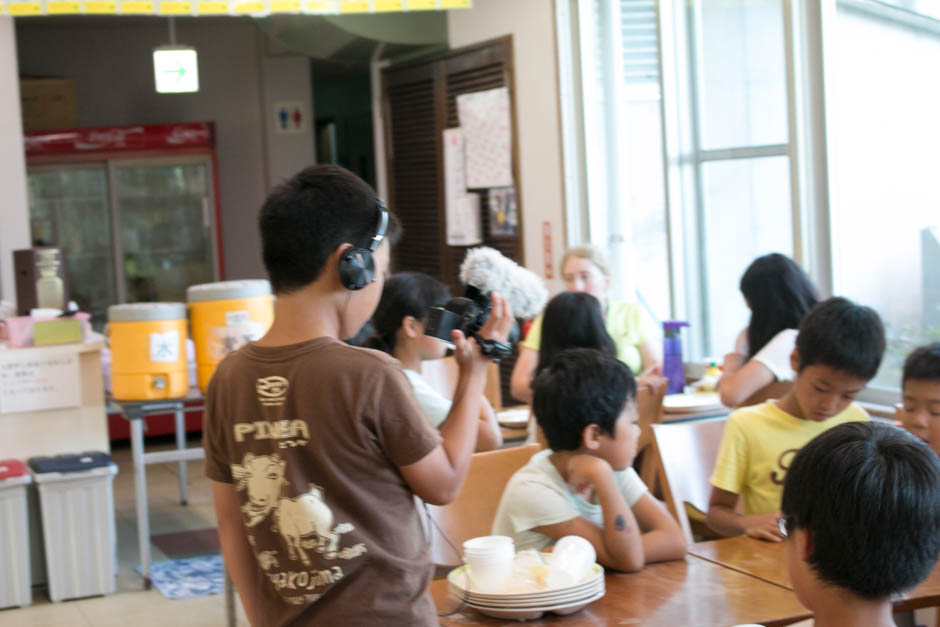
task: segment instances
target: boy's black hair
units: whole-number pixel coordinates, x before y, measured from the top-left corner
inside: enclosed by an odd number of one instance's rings
[[[337,165],[318,165],[306,168],[272,190],[261,209],[259,217],[263,259],[274,292],[278,294],[290,293],[307,285],[319,277],[330,255],[345,241],[359,247],[366,247],[375,234],[378,226],[380,213],[377,196],[372,188],[356,175]],[[386,237],[391,245],[397,242],[401,229],[397,218],[390,213]]]
[[[750,264],[740,280],[740,290],[747,301],[751,312],[750,320],[747,328],[748,358],[754,357],[780,330],[797,328],[802,318],[819,300],[816,289],[804,271],[790,257],[777,253],[771,253],[757,258]]]
[[[940,383],[940,341],[917,348],[909,354],[904,363],[902,379],[902,387],[909,379],[920,380],[927,380]]]
[[[636,385],[633,375],[628,367],[613,356],[594,349],[574,348],[561,351],[554,358],[549,367],[538,374],[533,384],[533,411],[551,449],[556,451],[575,450],[582,445],[582,432],[587,425],[596,424],[603,433],[613,437],[615,424],[627,403],[634,401],[636,396]]]
[[[600,302],[592,295],[581,292],[564,291],[552,298],[545,307],[542,323],[538,362],[536,372],[548,367],[555,355],[566,348],[594,348],[616,356],[616,345],[606,330],[603,313]]]
[[[404,317],[411,316],[422,322],[426,321],[428,308],[435,305],[442,305],[449,300],[448,287],[438,280],[426,274],[418,272],[401,272],[393,275],[385,281],[381,298],[373,315],[371,322],[373,332],[371,337],[362,344],[366,347],[381,350],[391,354],[394,351],[397,331],[401,328]]]
[[[879,315],[869,307],[858,305],[845,298],[833,297],[819,303],[810,310],[800,323],[796,344],[799,356],[799,371],[810,365],[822,365],[831,367],[866,381],[872,379],[877,372],[885,349],[885,330]]]
[[[940,460],[925,444],[901,429],[872,421],[843,423],[826,431],[809,442],[795,457],[786,475],[781,508],[789,529],[802,528],[812,533],[812,548],[807,561],[821,580],[847,590],[864,599],[879,600],[913,587],[930,573],[940,553]]]

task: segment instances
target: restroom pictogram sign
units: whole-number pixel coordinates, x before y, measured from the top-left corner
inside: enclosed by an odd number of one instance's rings
[[[274,118],[275,128],[278,133],[301,133],[306,131],[307,127],[307,108],[304,102],[298,101],[275,102],[274,111]]]

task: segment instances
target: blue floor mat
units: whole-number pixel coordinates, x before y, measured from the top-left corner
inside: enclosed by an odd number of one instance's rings
[[[224,587],[224,573],[221,555],[214,555],[156,562],[152,564],[150,572],[152,583],[165,597],[173,599],[182,599],[223,593]]]

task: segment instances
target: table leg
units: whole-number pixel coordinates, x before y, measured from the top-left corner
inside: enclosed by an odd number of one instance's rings
[[[177,450],[183,451],[186,447],[185,415],[182,403],[175,412],[175,429]],[[188,501],[187,468],[187,462],[183,460],[178,462],[178,467],[180,498],[180,505],[187,505]]]
[[[140,566],[146,589],[150,587],[151,583],[149,571],[151,561],[149,515],[147,496],[146,466],[143,457],[143,417],[129,420],[130,426],[135,488],[136,510]]]
[[[223,565],[224,573],[224,591],[227,627],[236,627],[236,613],[235,598],[236,596],[233,582],[230,577]]]

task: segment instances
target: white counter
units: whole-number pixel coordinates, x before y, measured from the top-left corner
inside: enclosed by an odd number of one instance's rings
[[[108,425],[100,353],[104,345],[102,341],[91,341],[82,343],[23,348],[0,348],[0,356],[16,355],[17,360],[43,359],[53,354],[68,354],[77,356],[79,373],[79,402],[77,406],[6,413],[0,413],[0,459],[13,458],[24,460],[32,456],[89,451],[109,451]],[[1,381],[0,385],[11,385]]]

